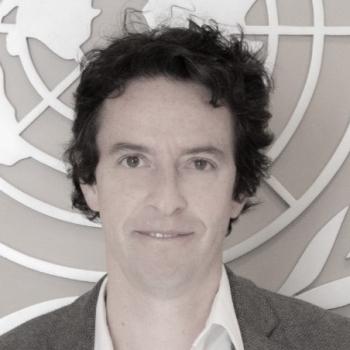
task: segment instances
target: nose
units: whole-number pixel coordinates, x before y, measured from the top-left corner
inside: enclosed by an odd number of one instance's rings
[[[154,184],[150,193],[148,197],[148,205],[153,207],[160,211],[163,215],[170,216],[178,211],[182,210],[187,207],[187,202],[181,190],[179,185],[180,175],[176,169],[169,167],[166,169],[159,169],[154,179]]]

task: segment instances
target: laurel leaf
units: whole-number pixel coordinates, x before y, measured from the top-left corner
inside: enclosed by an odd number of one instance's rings
[[[333,217],[315,236],[308,245],[297,263],[285,282],[280,289],[279,293],[290,296],[294,295],[309,286],[318,276],[322,270],[328,259],[340,230],[342,224],[349,207],[346,207]]]
[[[350,304],[350,277],[344,277],[346,278],[339,279],[311,289],[296,296],[296,298],[309,302],[326,309],[332,309],[345,306]]]

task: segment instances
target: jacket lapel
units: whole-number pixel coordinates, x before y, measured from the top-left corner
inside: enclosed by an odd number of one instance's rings
[[[245,350],[269,349],[270,350],[286,350],[287,348],[278,342],[273,340],[273,333],[278,329],[279,321],[274,311],[271,306],[269,301],[263,290],[258,288],[251,282],[237,276],[225,265],[226,270],[229,280],[232,296],[234,306],[243,340]]]

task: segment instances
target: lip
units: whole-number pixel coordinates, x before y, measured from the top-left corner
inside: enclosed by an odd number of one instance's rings
[[[187,237],[193,234],[193,232],[186,232],[170,231],[166,231],[156,230],[154,231],[134,231],[137,233],[143,236],[158,240],[166,240],[179,239]],[[165,236],[163,237],[158,237],[156,236],[157,232]]]

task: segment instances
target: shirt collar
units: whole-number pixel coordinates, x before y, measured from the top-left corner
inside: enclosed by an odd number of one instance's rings
[[[220,326],[227,332],[232,343],[235,347],[235,350],[244,350],[242,338],[237,318],[232,299],[232,295],[228,278],[224,265],[222,265],[222,271],[220,283],[219,288],[214,299],[209,316],[208,316],[205,327],[198,337],[196,339],[193,345],[195,346],[201,339],[203,337],[216,325]]]
[[[99,292],[96,309],[95,333],[94,349],[97,350],[103,349],[104,350],[113,350],[113,346],[112,341],[108,327],[107,321],[106,308],[106,289],[108,276],[103,281]]]
[[[215,325],[221,326],[227,333],[236,350],[244,350],[243,343],[239,326],[234,307],[228,278],[224,265],[222,265],[222,271],[220,284],[212,305],[211,310],[207,319],[206,324],[203,330],[198,336],[193,344],[193,348],[213,329]],[[98,297],[96,309],[95,334],[95,342],[94,349],[113,350],[113,347],[111,338],[107,323],[106,308],[105,299],[106,301],[106,296],[107,276],[101,286]]]

